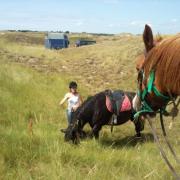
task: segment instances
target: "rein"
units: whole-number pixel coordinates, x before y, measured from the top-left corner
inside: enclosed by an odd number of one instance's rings
[[[180,180],[180,177],[176,172],[174,168],[168,159],[165,152],[160,143],[159,138],[156,131],[155,127],[154,127],[151,119],[149,115],[146,115],[146,117],[148,121],[152,131],[155,141],[161,153],[161,154],[167,165],[171,171],[176,180]]]

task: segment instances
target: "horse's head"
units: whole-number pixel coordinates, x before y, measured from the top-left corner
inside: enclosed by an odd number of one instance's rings
[[[77,123],[73,123],[69,124],[69,125],[65,132],[64,139],[66,141],[71,141],[76,144],[79,142],[79,138],[78,125]]]
[[[141,93],[144,89],[147,84],[147,78],[144,78],[144,64],[146,61],[147,57],[151,54],[153,50],[159,43],[162,39],[162,38],[159,34],[155,40],[154,41],[152,30],[150,26],[149,25],[145,25],[145,28],[143,34],[143,40],[145,47],[144,53],[138,56],[136,60],[136,67],[138,74],[138,79],[137,77],[138,83],[138,85],[139,95],[136,95],[133,101],[133,106],[136,111],[139,111],[141,107]]]
[[[80,142],[80,138],[82,139],[86,137],[86,134],[83,130],[79,128],[79,120],[75,120],[74,123],[69,124],[68,128],[66,130],[64,138],[65,141],[71,141],[75,144],[78,144]]]

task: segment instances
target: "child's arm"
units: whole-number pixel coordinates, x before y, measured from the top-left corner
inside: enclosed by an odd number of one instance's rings
[[[64,102],[68,99],[68,95],[67,93],[64,97],[59,103],[60,106],[64,104]]]

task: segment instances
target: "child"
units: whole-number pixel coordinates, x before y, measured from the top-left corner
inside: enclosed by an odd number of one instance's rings
[[[80,95],[77,90],[77,83],[73,81],[69,83],[69,92],[65,94],[64,98],[61,100],[59,104],[60,106],[64,104],[65,100],[66,101],[68,102],[68,106],[66,111],[67,115],[68,125],[72,123],[73,114],[82,103],[82,99]],[[60,131],[65,132],[65,130],[63,129]]]

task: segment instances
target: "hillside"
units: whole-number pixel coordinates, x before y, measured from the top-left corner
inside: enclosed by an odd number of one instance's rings
[[[59,108],[57,104],[67,90],[69,80],[76,80],[79,85],[79,89],[84,99],[88,96],[108,88],[115,89],[131,90],[136,91],[136,77],[135,60],[137,56],[143,52],[143,44],[140,36],[92,36],[97,41],[97,45],[86,46],[78,48],[72,47],[58,51],[45,49],[43,45],[43,34],[35,33],[29,33],[25,34],[17,33],[0,34],[0,38],[0,101],[0,142],[1,146],[0,151],[0,179],[94,179],[130,179],[174,179],[162,159],[153,139],[149,126],[146,125],[142,140],[134,137],[135,132],[133,124],[129,122],[121,126],[115,127],[112,135],[109,127],[104,127],[101,132],[99,141],[89,139],[82,141],[79,146],[75,146],[69,143],[65,143],[59,129],[66,126],[65,107]],[[169,137],[178,154],[180,155],[178,130],[180,126],[178,114],[172,130],[168,130]],[[169,151],[166,152],[175,166],[177,166],[170,155]],[[171,118],[166,118],[166,127],[169,123]],[[160,135],[160,126],[156,122],[156,126]]]
[[[119,88],[125,89],[130,88],[130,90],[135,89],[136,73],[134,66],[135,59],[137,55],[141,53],[143,49],[143,45],[140,37],[136,36],[124,37],[118,36],[120,37],[97,37],[97,44],[92,46],[87,46],[76,48],[73,47],[66,49],[58,51],[53,51],[45,49],[43,45],[39,46],[32,44],[27,44],[25,45],[18,42],[10,41],[10,38],[8,38],[4,35],[5,38],[1,38],[6,42],[6,46],[3,45],[3,41],[1,41],[1,54],[18,63],[22,63],[35,68],[41,71],[45,71],[62,72],[67,74],[73,77],[85,87],[91,88],[91,92],[95,92],[109,88]],[[93,87],[99,87],[98,89],[94,89]]]

